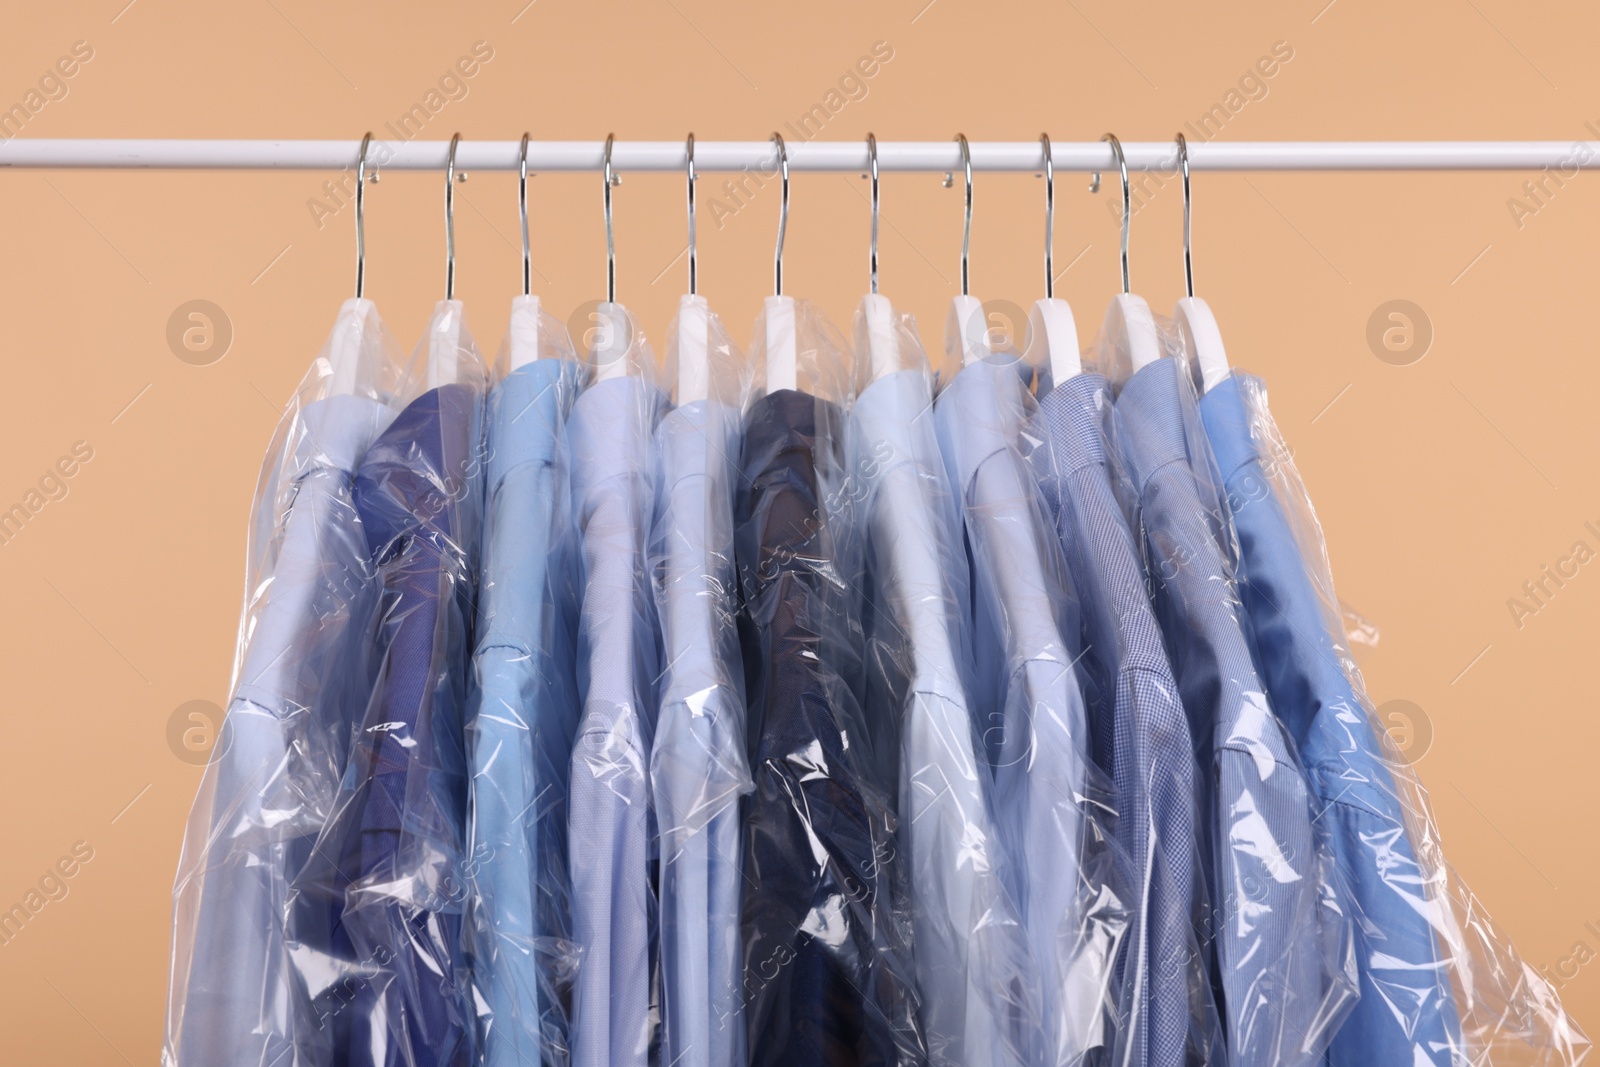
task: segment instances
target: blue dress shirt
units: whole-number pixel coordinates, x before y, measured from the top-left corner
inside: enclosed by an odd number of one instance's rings
[[[296,890],[333,908],[332,945],[347,952],[348,971],[314,1003],[319,1029],[334,1036],[330,1063],[353,1067],[461,1067],[473,1061],[475,1017],[463,941],[467,776],[463,724],[467,694],[481,500],[481,388],[457,382],[430,390],[413,401],[367,451],[353,491],[383,592],[375,637],[376,679],[341,791],[339,806],[324,828]]]
[[[1297,740],[1343,885],[1352,905],[1360,1000],[1334,1038],[1326,1060],[1335,1067],[1371,1067],[1376,1064],[1455,1065],[1465,1057],[1449,972],[1450,961],[1434,928],[1443,905],[1429,898],[1428,879],[1418,862],[1408,815],[1388,766],[1391,759],[1345,670],[1339,639],[1330,631],[1316,587],[1258,453],[1243,389],[1253,380],[1237,373],[1208,391],[1200,405],[1206,431],[1224,479],[1241,553],[1241,593],[1261,648],[1264,674],[1275,708]]]
[[[838,565],[836,505],[826,492],[841,464],[841,413],[833,404],[796,390],[779,390],[756,401],[747,418],[743,449],[744,476],[736,508],[739,570],[746,603],[740,621],[750,708],[749,727],[755,790],[745,808],[744,990],[752,1063],[756,1067],[909,1067],[926,1062],[912,968],[895,905],[895,817],[889,800],[869,774],[875,763],[861,710],[837,669],[845,622],[837,608],[849,594]]]
[[[661,705],[651,757],[651,779],[661,839],[660,931],[663,1062],[686,1067],[742,1067],[747,1062],[740,913],[742,886],[740,798],[752,789],[744,738],[744,694],[737,625],[738,594],[734,549],[733,504],[742,420],[738,410],[710,399],[677,407],[663,418],[657,430],[657,492],[651,560],[665,649]]]
[[[1117,401],[1149,551],[1155,601],[1200,760],[1201,834],[1212,910],[1206,927],[1232,1062],[1296,1065],[1316,1062],[1332,1021],[1348,1004],[1326,996],[1340,962],[1325,955],[1329,936],[1344,915],[1313,832],[1315,813],[1292,740],[1272,711],[1256,668],[1247,626],[1215,524],[1224,521],[1206,501],[1210,454],[1191,450],[1181,363],[1166,358],[1135,373]]]
[[[570,932],[566,855],[568,765],[578,710],[573,672],[575,613],[561,522],[565,471],[557,468],[558,442],[581,375],[573,361],[547,357],[513,370],[494,389],[489,400],[485,545],[474,668],[477,688],[468,730],[472,777],[472,858],[477,912],[472,960],[475,984],[482,998],[484,1063],[490,1067],[566,1062],[567,1022],[563,999],[567,962],[561,958]]]
[[[1126,875],[1144,903],[1130,930],[1121,969],[1128,983],[1122,994],[1126,1020],[1121,1038],[1130,1063],[1189,1063],[1213,1053],[1218,1044],[1203,948],[1205,905],[1195,814],[1198,793],[1191,735],[1158,624],[1148,598],[1139,552],[1114,487],[1109,445],[1110,398],[1104,377],[1087,372],[1058,385],[1042,400],[1040,418],[1045,446],[1035,453],[1035,466],[1083,606],[1080,622],[1084,653],[1082,662],[1102,762],[1113,768],[1120,835],[1130,865]]]
[[[1001,878],[1001,850],[989,804],[990,775],[978,765],[976,732],[967,697],[971,653],[961,616],[969,605],[970,587],[957,514],[935,437],[929,375],[910,368],[884,375],[862,391],[853,408],[855,459],[850,467],[861,480],[867,544],[869,672],[880,680],[882,706],[867,711],[896,723],[901,849],[908,863],[914,917],[913,934],[923,1021],[932,1063],[977,1067],[1024,1062],[1031,1048],[1018,1038],[1015,1015],[1036,1015],[1027,943],[1016,905]]]
[[[275,515],[279,497],[288,494],[250,610],[251,622],[234,692],[186,843],[175,899],[175,929],[187,942],[187,965],[174,973],[171,1037],[178,1067],[243,1067],[294,1062],[292,1050],[305,1025],[284,937],[288,889],[334,802],[349,728],[366,696],[367,675],[360,649],[377,592],[365,537],[351,492],[353,473],[391,413],[381,403],[350,394],[315,400],[300,411],[289,453],[256,508]]]
[[[1093,764],[1083,696],[1064,628],[1070,616],[1070,592],[1057,544],[1044,516],[1037,483],[1019,443],[1031,405],[1020,364],[997,359],[964,367],[941,391],[934,411],[939,440],[965,523],[965,551],[973,566],[975,633],[989,759],[996,784],[994,808],[1035,962],[1038,1022],[1028,1063],[1073,1064],[1104,1051],[1110,982],[1119,939],[1130,917],[1108,842],[1111,835],[1110,785]]]
[[[656,830],[648,772],[656,710],[656,684],[660,667],[657,622],[646,565],[646,547],[652,510],[651,441],[666,400],[651,383],[629,376],[594,383],[577,398],[567,424],[571,474],[571,502],[579,536],[583,571],[577,674],[582,705],[570,769],[569,851],[573,896],[573,935],[581,954],[573,1007],[571,1047],[573,1067],[647,1067],[656,1038],[653,1005],[657,945]]]

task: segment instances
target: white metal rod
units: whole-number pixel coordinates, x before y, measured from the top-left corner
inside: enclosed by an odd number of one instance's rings
[[[1573,170],[1600,156],[1600,141],[1435,142],[1200,142],[1190,139],[1190,168],[1197,171],[1449,170]],[[359,140],[177,140],[16,138],[0,143],[0,167],[27,168],[293,169],[336,170],[355,167]],[[805,141],[788,140],[789,167],[795,171],[863,172],[869,166],[865,142]],[[954,142],[878,142],[878,166],[885,171],[960,171],[961,161],[958,145]],[[698,171],[776,170],[774,149],[770,141],[695,142],[695,162]],[[382,141],[373,139],[368,164],[378,169],[432,170],[445,168],[449,141]],[[543,171],[600,171],[602,141],[529,142],[529,169]],[[679,171],[685,166],[685,145],[680,141],[617,141],[612,161],[615,171]],[[1028,172],[1044,167],[1038,142],[971,142],[974,170]],[[517,170],[519,141],[461,141],[456,164],[462,170]],[[1052,142],[1053,166],[1060,171],[1115,171],[1110,147],[1102,142]],[[1177,165],[1173,142],[1122,142],[1130,170],[1173,172]]]

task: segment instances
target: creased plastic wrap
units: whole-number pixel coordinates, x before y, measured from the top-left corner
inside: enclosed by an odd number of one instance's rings
[[[865,533],[864,627],[866,706],[883,777],[896,781],[900,820],[898,848],[910,884],[916,969],[930,1063],[971,1067],[1034,1063],[1041,1009],[1026,930],[1004,874],[1005,859],[992,808],[992,778],[975,722],[969,611],[971,588],[957,504],[950,490],[934,427],[931,371],[911,317],[897,314],[883,297],[866,297],[855,320],[857,399],[852,411],[849,473]]]
[[[439,302],[413,362],[422,389],[371,446],[356,473],[353,493],[382,595],[369,646],[375,661],[374,683],[358,725],[336,804],[292,893],[291,941],[319,1028],[308,1057],[315,1063],[417,1067],[470,1063],[474,1055],[475,1014],[463,937],[468,903],[466,829],[468,778],[464,740],[482,501],[484,367],[456,301]]]
[[[581,712],[570,761],[569,846],[574,940],[580,954],[571,1025],[571,1062],[578,1067],[645,1067],[658,1039],[655,1005],[657,945],[656,861],[658,848],[649,763],[656,722],[660,657],[658,621],[647,566],[647,548],[653,511],[652,441],[666,404],[652,351],[631,316],[619,304],[600,304],[589,359],[596,377],[577,399],[567,422],[571,502],[580,563],[580,623],[576,660]]]
[[[660,836],[660,986],[663,1062],[691,1067],[730,1067],[747,1063],[743,1005],[743,957],[739,923],[742,888],[740,799],[752,789],[746,748],[744,683],[737,624],[738,602],[733,510],[744,411],[751,397],[751,369],[702,297],[685,298],[669,332],[665,368],[677,404],[657,426],[655,461],[656,499],[649,554],[664,647],[659,710],[650,770]]]
[[[1336,1067],[1383,1064],[1568,1067],[1585,1059],[1590,1043],[1564,1009],[1549,981],[1523,960],[1445,859],[1424,789],[1377,720],[1342,630],[1321,528],[1269,408],[1261,381],[1236,371],[1201,398],[1200,412],[1226,488],[1226,508],[1237,531],[1242,599],[1261,649],[1262,674],[1276,710],[1298,743],[1353,918],[1361,1000],[1334,1037],[1327,1062]]]
[[[1210,906],[1201,926],[1202,952],[1215,978],[1231,1063],[1316,1064],[1356,1000],[1351,917],[1294,739],[1274,712],[1259,670],[1252,630],[1236,589],[1233,542],[1215,471],[1200,425],[1192,386],[1181,360],[1167,355],[1135,371],[1116,365],[1116,345],[1106,344],[1099,361],[1119,379],[1113,415],[1108,379],[1091,371],[1057,385],[1044,404],[1062,479],[1081,468],[1086,444],[1114,445],[1127,467],[1123,495],[1129,504],[1149,586],[1197,758],[1196,833]],[[1177,334],[1162,326],[1165,347],[1174,348]],[[1092,425],[1103,430],[1096,440],[1083,435]]]
[[[332,334],[280,421],[262,468],[252,515],[243,609],[230,705],[190,816],[174,892],[172,971],[163,1063],[171,1067],[302,1063],[295,1052],[317,1027],[291,962],[285,932],[289,889],[334,803],[350,735],[363,707],[369,680],[365,647],[378,593],[361,516],[350,488],[367,448],[393,418],[405,388],[402,359],[369,300],[345,303]]]
[[[844,407],[850,397],[842,339],[812,306],[787,298],[772,298],[753,329],[752,360],[763,368],[771,391],[753,403],[745,424],[736,541],[744,608],[741,618],[754,792],[746,803],[743,918],[745,1003],[752,1064],[919,1064],[926,1058],[912,968],[893,800],[876,773],[881,764],[860,705],[860,630],[855,614],[860,585],[854,502],[846,474]]]
[[[568,1006],[578,956],[570,934],[570,887],[566,862],[569,759],[578,712],[575,674],[576,600],[564,433],[567,416],[588,375],[560,322],[540,310],[536,296],[514,299],[510,328],[497,363],[487,409],[487,460],[483,552],[473,664],[474,693],[467,728],[472,800],[469,871],[473,891],[470,947],[483,1062],[488,1067],[568,1063]]]
[[[1029,369],[1014,354],[987,350],[962,367],[963,327],[951,322],[934,419],[950,483],[961,508],[963,552],[971,562],[973,630],[977,674],[974,694],[984,742],[979,754],[994,776],[996,818],[1011,864],[1013,897],[1021,907],[1036,970],[1040,1025],[1028,1062],[1063,1065],[1102,1061],[1118,1037],[1119,989],[1115,961],[1131,925],[1139,935],[1137,900],[1145,886],[1126,878],[1128,863],[1119,860],[1112,783],[1091,758],[1094,747],[1075,661],[1076,601],[1026,453],[1034,445],[1024,434],[1033,416]],[[1172,1008],[1184,1018],[1184,996]]]

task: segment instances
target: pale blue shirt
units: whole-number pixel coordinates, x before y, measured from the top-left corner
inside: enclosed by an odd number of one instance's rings
[[[557,524],[563,520],[564,471],[557,468],[559,434],[578,386],[579,367],[570,360],[540,359],[509,373],[490,395],[484,565],[479,588],[478,636],[474,660],[476,691],[468,727],[473,808],[470,862],[475,890],[474,979],[483,1001],[483,1049],[488,1067],[519,1067],[567,1045],[567,1022],[561,994],[564,943],[570,924],[565,852],[568,763],[577,715],[575,681],[572,675],[575,618],[568,553]]]
[[[253,1067],[290,1056],[296,1033],[307,1021],[294,1012],[285,935],[287,887],[331,809],[344,759],[339,739],[346,738],[365,701],[367,676],[357,647],[377,593],[360,519],[351,496],[353,471],[393,413],[376,401],[351,395],[328,397],[308,404],[299,415],[300,435],[270,491],[287,484],[292,495],[275,534],[276,558],[265,572],[232,699],[193,818],[205,821],[187,835],[175,897],[177,936],[190,938],[188,968],[174,979],[171,1035],[180,1065]],[[268,496],[256,508],[270,513],[274,501]]]
[[[737,625],[738,597],[732,507],[743,421],[738,410],[708,399],[678,407],[663,418],[657,430],[657,499],[650,557],[665,649],[660,711],[651,756],[651,781],[661,839],[660,930],[663,1063],[693,1067],[740,1067],[747,1062],[740,910],[743,884],[739,798],[752,788],[745,746],[745,700]]]
[[[1001,848],[990,807],[988,767],[979,763],[976,729],[966,693],[973,668],[963,618],[971,594],[959,517],[938,450],[928,374],[912,368],[888,374],[861,391],[853,410],[855,448],[852,470],[861,480],[867,528],[869,598],[876,608],[867,661],[881,682],[871,687],[890,706],[867,706],[868,716],[893,718],[898,736],[900,844],[907,861],[913,904],[914,951],[924,1027],[932,1063],[977,1067],[1024,1062],[1029,1046],[1018,1033],[1015,1016],[1035,1012],[1026,938],[1016,904],[1001,877]]]
[[[572,1067],[647,1067],[653,1038],[652,993],[657,944],[656,829],[649,779],[649,761],[655,722],[660,661],[658,625],[646,564],[646,545],[653,506],[651,441],[666,401],[654,386],[630,376],[592,384],[576,401],[566,427],[571,461],[572,506],[577,524],[583,572],[577,673],[583,707],[571,758],[569,848],[573,895],[573,935],[581,954],[572,1018]]]
[[[966,551],[973,564],[986,751],[996,780],[995,811],[1015,871],[1013,892],[1021,907],[1038,974],[1038,1062],[1072,1063],[1108,1041],[1106,1007],[1119,933],[1127,921],[1127,899],[1118,892],[1115,858],[1109,850],[1110,784],[1091,763],[1091,744],[1082,692],[1062,623],[1071,599],[1058,544],[1044,515],[1034,475],[1018,445],[1031,405],[1018,364],[998,360],[966,366],[941,392],[935,410],[940,445],[965,519]]]

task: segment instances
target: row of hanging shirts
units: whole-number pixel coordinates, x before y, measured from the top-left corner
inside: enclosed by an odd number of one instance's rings
[[[914,326],[877,291],[878,173],[873,139],[871,281],[848,344],[813,305],[782,294],[788,160],[775,134],[783,187],[774,280],[744,357],[695,287],[693,138],[688,141],[690,286],[669,332],[664,372],[615,292],[609,138],[604,161],[608,292],[583,358],[530,290],[524,158],[519,186],[524,280],[496,368],[485,368],[454,298],[453,144],[447,166],[447,292],[409,369],[362,292],[365,141],[357,173],[358,297],[349,301],[267,454],[252,517],[246,601],[227,719],[192,813],[175,891],[173,965],[164,1061],[170,1065],[697,1064],[1221,1065],[1579,1063],[1588,1042],[1445,864],[1420,785],[1378,727],[1341,631],[1317,525],[1256,379],[1229,369],[1213,316],[1191,292],[1188,165],[1180,136],[1189,294],[1167,322],[1128,290],[1129,185],[1123,156],[1123,286],[1086,361],[1070,309],[1049,290],[1053,175],[1045,148],[1047,296],[1034,305],[1024,352],[996,349],[967,276],[973,181],[967,160],[962,278],[936,374]]]

